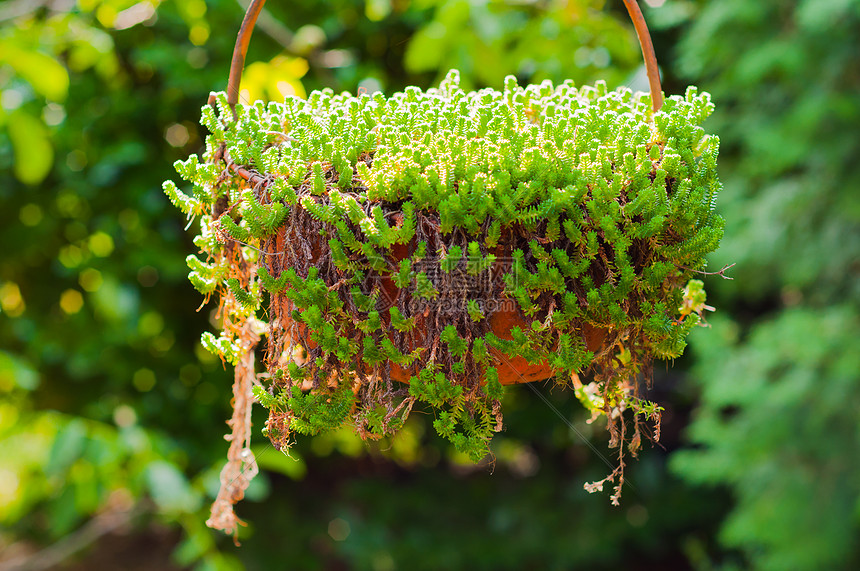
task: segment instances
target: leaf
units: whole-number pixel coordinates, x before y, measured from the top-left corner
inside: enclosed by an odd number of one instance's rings
[[[53,444],[47,464],[44,469],[46,474],[50,476],[55,476],[60,474],[70,466],[83,452],[87,438],[87,427],[82,419],[74,419],[59,430]]]
[[[250,64],[245,68],[242,78],[240,90],[247,91],[248,102],[257,100],[272,101],[281,101],[288,96],[297,96],[303,98],[307,95],[300,80],[308,71],[308,62],[302,58],[295,58],[283,56],[277,56],[269,62],[255,62]]]
[[[10,353],[0,351],[0,386],[5,390],[9,390],[10,383],[26,391],[31,391],[37,388],[40,383],[40,378],[38,373],[24,360]]]
[[[145,471],[146,480],[150,495],[155,503],[162,512],[177,513],[188,513],[198,509],[201,499],[192,489],[186,477],[176,466],[166,461],[158,460],[148,465]]]
[[[5,63],[11,66],[17,74],[26,80],[32,87],[35,92],[49,100],[61,102],[65,100],[68,93],[69,83],[68,71],[56,60],[45,54],[39,52],[21,49],[8,40],[0,44],[0,63]]]
[[[17,110],[8,116],[8,130],[15,156],[14,174],[24,184],[35,185],[41,183],[48,174],[53,164],[54,152],[50,140],[48,130],[42,122],[22,110]]]
[[[294,480],[302,480],[308,470],[304,459],[297,452],[293,451],[288,455],[282,451],[281,452],[274,450],[270,445],[257,445],[252,448],[258,465],[261,469],[270,470],[286,475]]]
[[[404,61],[406,69],[415,72],[427,71],[439,67],[442,59],[444,45],[447,43],[445,38],[447,31],[443,23],[437,22],[432,22],[425,28],[417,32],[412,38],[406,50]]]

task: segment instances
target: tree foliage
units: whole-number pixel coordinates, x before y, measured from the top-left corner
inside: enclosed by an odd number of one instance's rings
[[[714,322],[717,335],[699,335],[692,342],[699,356],[694,370],[703,398],[688,435],[700,448],[676,454],[675,470],[691,481],[727,485],[738,499],[720,534],[725,545],[742,549],[752,569],[855,568],[860,560],[856,539],[860,526],[860,442],[855,424],[860,388],[860,365],[857,339],[860,325],[860,282],[856,279],[860,249],[860,202],[857,197],[860,167],[854,158],[860,150],[855,132],[860,128],[860,107],[855,96],[860,88],[853,37],[860,21],[860,8],[855,2],[785,2],[773,1],[751,3],[739,1],[706,3],[697,12],[676,53],[683,77],[700,79],[722,105],[712,124],[723,139],[725,190],[720,200],[727,222],[725,245],[711,258],[717,263],[737,262],[734,281],[716,284],[717,302],[733,309],[728,317]]]

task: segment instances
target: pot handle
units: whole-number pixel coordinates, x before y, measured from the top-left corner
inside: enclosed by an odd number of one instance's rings
[[[653,110],[655,113],[659,111],[663,103],[663,98],[658,65],[650,34],[643,15],[639,6],[637,0],[623,0],[633,24],[638,37],[648,77]]]
[[[236,118],[235,107],[238,102],[240,82],[250,38],[256,21],[264,5],[266,0],[252,0],[249,5],[239,31],[234,49],[230,70],[227,90],[228,102]],[[643,15],[636,0],[623,0],[625,6],[632,21],[638,37],[644,60],[650,88],[652,107],[655,113],[662,107],[663,99],[658,66],[651,38]]]
[[[234,120],[237,119],[235,108],[238,102],[241,77],[244,67],[245,59],[251,36],[254,27],[257,19],[264,5],[266,0],[252,0],[249,5],[239,30],[232,58],[228,81],[227,92],[227,99],[234,116]]]

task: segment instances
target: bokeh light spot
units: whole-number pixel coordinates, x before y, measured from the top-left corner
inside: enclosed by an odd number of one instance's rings
[[[21,208],[19,212],[19,220],[26,226],[32,227],[38,225],[43,218],[43,213],[41,207],[33,203],[28,203]]]
[[[645,525],[649,518],[648,510],[640,504],[634,504],[627,511],[626,517],[631,526],[636,527],[641,527]]]
[[[148,392],[156,385],[156,377],[153,371],[147,368],[141,368],[135,372],[131,382],[137,390],[141,392]]]
[[[220,396],[216,386],[209,382],[203,382],[197,386],[194,392],[194,401],[201,405],[208,405],[214,403]]]
[[[174,123],[165,130],[164,138],[171,146],[179,148],[184,146],[189,141],[190,137],[187,127],[178,123]]]
[[[189,40],[196,46],[201,46],[205,44],[209,37],[210,32],[208,26],[201,23],[192,26],[189,32]]]
[[[203,69],[209,61],[209,57],[206,50],[196,46],[190,49],[186,57],[187,64],[195,69]]]
[[[203,375],[198,365],[189,363],[181,367],[179,375],[182,382],[188,386],[192,386],[198,383]]]
[[[103,280],[101,272],[93,268],[87,268],[81,272],[79,279],[79,283],[84,290],[88,292],[95,292],[102,286]]]
[[[58,259],[63,266],[67,268],[74,268],[81,264],[83,260],[83,252],[76,246],[70,245],[62,248],[61,249],[58,255]]]
[[[5,282],[0,288],[0,307],[3,313],[10,317],[16,317],[21,315],[25,309],[25,303],[21,294],[19,286],[13,282]]]
[[[137,421],[137,415],[134,409],[128,405],[119,405],[114,411],[114,415],[113,415],[115,423],[120,427],[128,427],[134,425]]]
[[[56,126],[60,124],[65,120],[66,116],[65,108],[61,105],[57,103],[51,102],[46,105],[43,109],[42,116],[44,122],[50,126]]]
[[[98,257],[107,257],[113,252],[114,246],[114,242],[111,236],[103,232],[97,232],[90,236],[88,241],[88,245],[91,252]]]
[[[155,336],[161,333],[164,327],[164,320],[161,314],[155,311],[150,311],[143,314],[139,320],[138,325],[138,331],[142,336],[149,337]]]
[[[79,172],[85,168],[88,162],[86,154],[81,149],[76,149],[69,152],[66,157],[66,164],[68,168],[74,172]]]
[[[341,518],[335,518],[328,523],[328,534],[336,541],[344,541],[351,534],[351,529],[348,522]]]
[[[152,287],[159,281],[159,272],[155,267],[146,265],[140,268],[137,273],[137,281],[144,287]]]
[[[14,471],[4,468],[0,468],[0,509],[16,501],[19,492],[20,480]]]
[[[65,313],[71,315],[79,312],[83,305],[83,297],[81,293],[74,289],[67,289],[60,295],[60,307]]]

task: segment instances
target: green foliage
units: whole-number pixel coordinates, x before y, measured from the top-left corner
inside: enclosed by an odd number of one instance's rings
[[[856,404],[860,402],[860,387],[856,381],[860,363],[855,341],[860,337],[860,317],[854,308],[842,304],[825,311],[790,309],[773,321],[753,328],[749,340],[739,343],[737,325],[723,319],[714,323],[715,335],[700,336],[695,345],[699,357],[695,373],[703,379],[701,412],[688,435],[701,449],[676,452],[671,463],[677,472],[694,482],[731,485],[737,496],[736,507],[725,523],[720,537],[729,546],[744,549],[756,569],[801,569],[819,566],[839,568],[860,557],[855,541],[859,495],[857,455]]]
[[[715,97],[731,106],[731,113],[716,113],[711,123],[732,146],[725,197],[720,200],[731,223],[727,230],[733,237],[713,260],[719,264],[738,263],[735,283],[721,287],[722,296],[762,300],[787,286],[821,303],[847,293],[853,299],[860,299],[860,289],[848,268],[860,249],[857,202],[853,187],[860,178],[860,167],[843,157],[852,146],[856,104],[850,96],[859,84],[849,71],[852,67],[851,37],[860,17],[856,6],[840,2],[804,3],[786,8],[781,2],[770,0],[751,8],[736,0],[719,9],[715,3],[699,12],[681,49],[680,70],[708,82]],[[775,36],[772,31],[789,26],[790,33]]]
[[[467,273],[474,276],[489,269],[497,257],[493,253],[486,256],[482,255],[479,244],[473,241],[469,243],[468,250],[468,254],[466,260],[466,267]]]
[[[854,460],[858,448],[855,413],[858,392],[857,309],[860,298],[855,268],[860,251],[860,217],[856,195],[860,165],[851,159],[860,122],[856,94],[860,85],[855,69],[855,32],[860,21],[857,3],[835,1],[787,3],[770,0],[751,4],[733,0],[706,3],[696,10],[679,46],[679,66],[684,75],[705,86],[721,104],[709,124],[722,135],[725,190],[720,199],[727,221],[725,245],[710,260],[718,267],[735,262],[734,281],[709,284],[709,296],[720,308],[713,318],[714,335],[692,335],[701,400],[688,433],[696,448],[676,454],[673,465],[686,481],[726,487],[736,498],[718,535],[723,545],[742,554],[751,569],[856,568],[860,562],[857,546],[860,468]]]
[[[291,428],[302,434],[311,435],[337,428],[347,420],[354,401],[354,395],[348,387],[344,387],[329,395],[323,393],[317,394],[303,394],[299,387],[293,387],[292,394],[284,405],[292,413]]]
[[[489,403],[479,402],[468,405],[463,387],[454,383],[443,374],[432,369],[423,369],[420,374],[411,378],[409,384],[409,393],[415,399],[426,402],[438,411],[437,417],[433,422],[433,426],[439,435],[449,440],[458,452],[463,454],[473,462],[477,462],[486,456],[488,442],[494,431],[494,417]],[[444,336],[449,342],[456,344],[457,348],[465,352],[465,348],[456,332],[447,328]],[[488,393],[489,398],[497,399],[501,392],[497,378]]]
[[[484,312],[479,304],[476,300],[467,300],[467,309],[469,316],[471,320],[477,322],[483,320],[486,316]]]
[[[251,240],[253,236],[251,230],[245,225],[238,225],[230,215],[222,215],[216,222],[222,227],[229,237],[241,243],[246,243]]]
[[[173,205],[187,215],[191,214],[197,210],[200,204],[198,201],[180,191],[173,181],[165,181],[163,184],[163,190]]]
[[[455,269],[462,259],[463,252],[461,246],[455,245],[446,253],[440,264],[442,271],[449,273]]]
[[[230,338],[223,336],[217,338],[210,332],[204,332],[201,337],[201,343],[204,349],[235,366],[241,357],[242,352],[241,348],[234,345]]]
[[[274,278],[270,273],[268,268],[264,265],[260,265],[257,269],[257,274],[259,277],[261,285],[269,292],[274,294],[281,293],[285,288],[287,284],[287,274],[283,271],[278,278]]]
[[[413,317],[408,319],[404,318],[399,309],[395,306],[390,309],[390,313],[391,325],[400,332],[407,332],[413,329],[415,325],[415,318]]]
[[[581,2],[572,7],[563,2],[555,0],[546,4],[546,10],[537,10],[534,6],[515,3],[498,5],[488,2],[469,3],[429,0],[420,5],[431,12],[419,20],[421,24],[406,49],[404,64],[409,74],[434,72],[439,80],[446,69],[455,68],[462,69],[469,84],[494,84],[507,74],[533,73],[537,81],[554,74],[560,65],[570,69],[568,75],[575,74],[579,83],[603,77],[615,84],[623,82],[625,75],[619,71],[642,63],[635,40],[619,21],[609,16],[597,2]],[[575,54],[577,58],[561,58],[558,54]],[[577,15],[571,18],[571,9]]]
[[[248,311],[254,311],[260,306],[260,299],[255,295],[253,291],[249,291],[242,287],[237,278],[231,278],[226,281],[227,287],[241,306]]]
[[[186,256],[186,263],[192,271],[189,275],[189,280],[194,286],[196,290],[205,295],[211,294],[218,287],[225,272],[225,268],[220,267],[216,264],[206,264],[193,255]]]
[[[451,354],[456,357],[462,357],[468,348],[468,342],[459,335],[456,329],[453,325],[447,325],[440,336],[440,340],[448,344]]]

